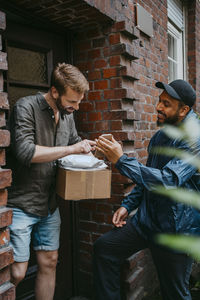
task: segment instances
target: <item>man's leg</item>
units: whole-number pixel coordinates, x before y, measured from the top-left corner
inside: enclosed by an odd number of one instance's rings
[[[160,283],[163,300],[191,300],[191,297],[189,289],[189,280],[191,272],[193,260],[185,254],[180,254],[161,248],[156,247],[152,247],[151,250],[153,259],[156,266]]]
[[[46,217],[42,217],[40,221],[34,226],[33,233],[33,247],[36,252],[38,267],[38,271],[36,279],[36,285],[35,290],[36,300],[52,300],[54,295],[56,274],[56,267],[58,256],[59,241],[60,229],[60,216],[58,208],[53,214],[50,214]]]
[[[22,281],[25,276],[28,265],[28,262],[14,262],[11,266],[11,282],[16,286]]]
[[[20,282],[25,276],[28,265],[28,263],[30,255],[30,246],[31,234],[32,228],[36,220],[31,216],[27,214],[22,210],[17,208],[13,208],[13,215],[12,224],[9,226],[10,230],[10,245],[12,246],[13,250],[14,258],[14,262],[11,267],[11,281],[16,287]]]
[[[94,286],[95,300],[120,300],[120,268],[123,261],[128,257],[134,253],[138,251],[147,247],[145,242],[143,238],[139,236],[137,232],[132,224],[130,220],[129,220],[126,225],[121,228],[115,228],[108,232],[102,236],[95,242],[94,247]]]
[[[55,288],[56,270],[57,261],[58,255],[58,251],[37,251],[36,253],[37,257],[38,269],[36,280],[35,291],[35,299],[38,300],[53,300],[54,292]]]

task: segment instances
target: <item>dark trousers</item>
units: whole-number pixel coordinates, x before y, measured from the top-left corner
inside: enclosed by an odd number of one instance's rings
[[[120,268],[125,259],[142,249],[147,248],[151,250],[153,260],[157,269],[163,300],[191,300],[191,296],[189,290],[189,281],[192,265],[192,259],[186,255],[175,253],[167,249],[159,247],[148,243],[138,234],[130,220],[129,220],[125,226],[121,228],[115,228],[100,237],[94,244],[94,286],[95,300],[120,300]]]

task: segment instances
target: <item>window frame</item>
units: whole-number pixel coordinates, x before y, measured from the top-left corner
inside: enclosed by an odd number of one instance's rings
[[[178,57],[177,64],[177,75],[173,74],[173,79],[169,78],[169,73],[170,75],[169,68],[169,64],[168,67],[168,81],[171,81],[177,79],[182,79],[187,80],[187,69],[186,50],[186,19],[187,21],[186,15],[187,11],[186,6],[185,6],[183,1],[181,1],[182,5],[183,19],[183,23],[181,28],[174,24],[172,20],[168,17],[168,29],[167,33],[171,35],[172,37],[176,39],[177,43],[177,50],[176,48],[177,54],[177,59]],[[168,52],[168,63],[171,59]]]

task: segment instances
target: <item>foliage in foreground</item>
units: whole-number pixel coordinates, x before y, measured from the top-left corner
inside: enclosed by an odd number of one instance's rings
[[[200,172],[200,153],[196,151],[200,138],[200,127],[199,122],[195,119],[189,119],[180,127],[176,127],[168,125],[164,129],[165,133],[170,137],[174,139],[180,139],[184,141],[189,145],[191,149],[190,153],[185,151],[169,148],[157,148],[153,150],[158,153],[163,154],[168,156],[177,157],[196,167]],[[196,260],[200,260],[200,237],[188,235],[162,234],[157,236],[157,239],[160,244],[167,246],[179,251],[186,253],[191,256]],[[181,188],[157,186],[153,188],[153,191],[162,195],[168,197],[174,201],[181,202],[187,205],[192,206],[200,212],[200,192],[197,192]]]

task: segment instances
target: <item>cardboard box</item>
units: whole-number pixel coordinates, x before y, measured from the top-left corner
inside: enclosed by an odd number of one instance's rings
[[[66,170],[59,167],[57,175],[57,184],[56,191],[58,195],[62,198],[66,200],[74,200],[89,199],[110,198],[111,192],[111,170],[107,169],[95,171],[76,171]]]

